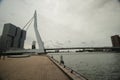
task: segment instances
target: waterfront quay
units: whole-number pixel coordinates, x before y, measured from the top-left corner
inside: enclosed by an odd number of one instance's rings
[[[69,78],[55,65],[54,64],[54,63],[49,60],[48,57],[44,56],[31,56],[33,57],[19,58],[7,58],[4,60],[0,60],[0,80],[69,80]]]
[[[50,59],[45,55],[41,55],[39,56],[35,56],[21,57],[17,58],[13,57],[5,58],[5,60],[1,59],[0,62],[0,80],[71,80],[73,79],[69,76],[62,70]],[[80,78],[79,80],[81,80]]]

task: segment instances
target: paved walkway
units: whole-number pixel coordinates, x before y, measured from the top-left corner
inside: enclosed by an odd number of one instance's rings
[[[49,57],[43,56],[31,56],[33,57],[19,58],[8,58],[5,60],[0,60],[0,80],[69,80],[69,78],[55,65],[47,58]]]

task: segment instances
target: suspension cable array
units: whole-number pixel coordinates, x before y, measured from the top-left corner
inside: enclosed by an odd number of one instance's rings
[[[25,26],[23,27],[23,30],[26,30],[27,31],[29,28],[34,19],[34,16],[26,23]],[[26,28],[26,29],[25,29]]]

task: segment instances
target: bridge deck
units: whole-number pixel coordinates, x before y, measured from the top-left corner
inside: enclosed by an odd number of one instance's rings
[[[0,60],[0,80],[69,80],[69,78],[51,61],[45,56],[31,56],[33,57],[19,58],[7,58],[4,60]]]

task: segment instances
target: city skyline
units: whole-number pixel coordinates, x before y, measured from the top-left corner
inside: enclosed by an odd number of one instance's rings
[[[99,1],[89,0],[84,1],[80,0],[75,1],[69,0],[71,1],[65,0],[60,0],[62,1],[55,0],[57,1],[52,0],[52,1],[47,0],[41,1],[43,0],[39,0],[35,2],[34,0],[20,0],[22,1],[16,0],[7,0],[9,1],[0,0],[0,12],[1,10],[0,17],[0,36],[2,33],[3,25],[6,23],[12,23],[19,26],[21,29],[33,15],[36,8],[38,15],[38,26],[39,32],[41,36],[43,41],[44,41],[45,47],[58,47],[85,46],[112,46],[111,39],[109,38],[113,35],[120,35],[120,22],[119,24],[120,16],[120,5],[119,0],[103,0]],[[32,24],[27,34],[27,37],[25,45],[26,48],[31,48],[32,42],[34,40],[36,40],[33,28],[33,24]]]

